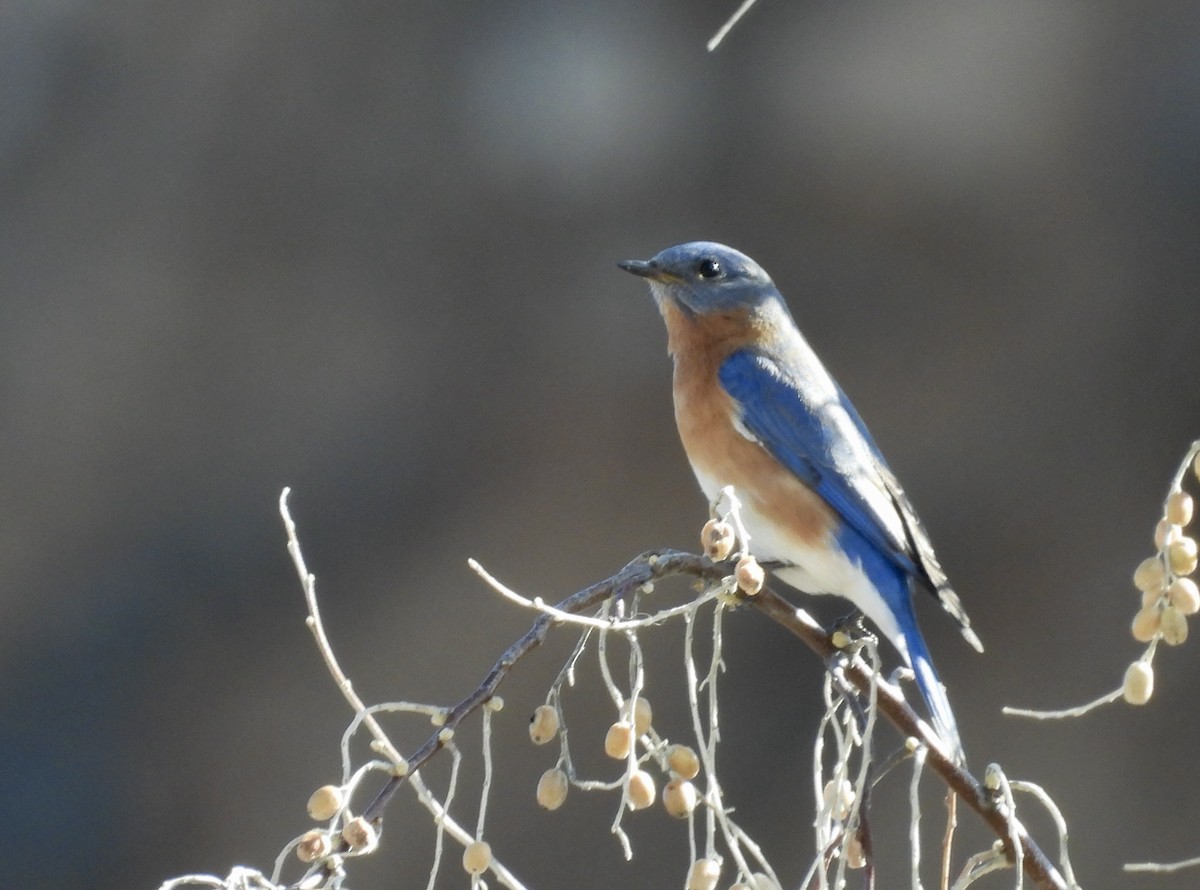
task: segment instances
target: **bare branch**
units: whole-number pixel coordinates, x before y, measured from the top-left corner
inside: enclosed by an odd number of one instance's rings
[[[754,597],[738,596],[741,601],[801,640],[825,662],[842,661],[841,670],[849,682],[865,696],[875,696],[885,718],[904,735],[915,739],[928,750],[926,768],[941,777],[1001,840],[1009,860],[1013,859],[1015,838],[1023,855],[1025,876],[1038,888],[1065,888],[1069,886],[1017,819],[1006,816],[992,794],[974,777],[948,755],[940,739],[909,706],[898,688],[880,677],[858,658],[845,660],[845,653],[835,647],[830,636],[807,614],[767,587]],[[674,550],[645,552],[612,576],[567,597],[552,608],[567,616],[594,609],[606,600],[628,597],[641,586],[670,576],[686,576],[720,584],[730,573],[729,565],[715,563],[703,557]],[[517,663],[545,640],[550,628],[563,620],[545,612],[536,619],[530,629],[504,652],[474,691],[447,711],[443,729],[436,732],[407,759],[411,771],[417,771],[441,750],[446,729],[452,732],[467,717],[489,700]],[[362,814],[370,821],[379,820],[394,794],[406,779],[398,774],[390,778]]]
[[[744,0],[740,6],[709,41],[706,47],[709,52],[714,51],[720,44],[732,29],[750,9],[757,0]]]

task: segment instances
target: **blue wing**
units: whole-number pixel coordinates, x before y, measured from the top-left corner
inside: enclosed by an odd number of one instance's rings
[[[965,613],[934,556],[931,545],[910,504],[858,414],[837,385],[799,362],[797,372],[789,374],[768,356],[746,348],[730,355],[719,368],[719,382],[737,404],[741,426],[780,462],[815,491],[837,512],[848,528],[838,535],[839,545],[862,566],[892,612],[901,636],[894,642],[913,668],[920,688],[941,733],[962,756],[953,714],[917,624],[909,592],[909,579],[917,577],[939,597],[944,608],[957,619],[965,637],[978,650],[983,651]]]
[[[907,516],[888,486],[893,478],[856,411],[835,384],[832,395],[820,403],[802,390],[800,383],[783,372],[776,362],[752,350],[739,350],[727,358],[719,368],[720,383],[739,406],[741,426],[786,467],[817,492],[849,525],[907,575],[925,574],[924,566],[917,563]]]
[[[956,593],[952,589],[934,553],[931,542],[902,488],[884,461],[856,410],[838,387],[822,373],[806,381],[803,369],[790,375],[774,359],[748,348],[731,353],[718,370],[721,385],[738,405],[742,427],[786,467],[817,492],[864,541],[906,577],[919,579],[936,595],[944,609],[957,621],[964,637],[978,652],[984,650]]]

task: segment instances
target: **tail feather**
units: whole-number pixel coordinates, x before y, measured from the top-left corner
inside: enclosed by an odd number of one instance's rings
[[[954,715],[949,702],[944,685],[939,680],[926,645],[914,623],[902,636],[903,645],[897,647],[914,672],[916,682],[929,710],[933,728],[945,743],[952,757],[960,763],[966,760]]]
[[[960,762],[965,759],[955,719],[944,688],[938,678],[928,649],[917,624],[911,588],[914,579],[895,565],[886,554],[850,526],[842,526],[836,540],[842,555],[854,569],[849,579],[842,573],[844,566],[813,561],[816,567],[788,566],[776,571],[783,580],[803,590],[833,592],[848,599],[866,615],[891,642],[915,674],[917,685],[928,707],[934,729],[944,741],[948,753]],[[965,632],[969,634],[969,624],[964,623]],[[814,576],[827,580],[814,582]],[[829,583],[831,577],[838,583]]]

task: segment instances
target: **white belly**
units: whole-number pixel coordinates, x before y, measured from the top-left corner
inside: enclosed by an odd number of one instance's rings
[[[774,573],[786,583],[806,593],[837,595],[848,600],[865,614],[907,659],[908,654],[892,611],[857,561],[851,561],[832,539],[825,548],[806,546],[779,532],[775,525],[762,517],[744,493],[735,491],[740,502],[739,515],[750,537],[750,552],[763,562],[775,561],[790,564],[785,568],[776,569]],[[710,502],[716,502],[724,486],[714,479],[696,471],[697,479]]]

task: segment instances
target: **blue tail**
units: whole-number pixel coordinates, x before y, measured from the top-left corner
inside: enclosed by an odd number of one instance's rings
[[[851,528],[844,526],[837,539],[843,551],[863,572],[873,589],[872,596],[859,595],[849,597],[886,635],[915,674],[916,682],[929,710],[933,727],[946,744],[949,755],[962,763],[965,758],[956,722],[944,688],[933,666],[931,655],[918,627],[911,594],[912,576],[894,563],[876,547]]]
[[[939,680],[926,645],[910,613],[907,620],[901,622],[910,626],[902,630],[902,643],[896,646],[909,663],[915,675],[917,685],[929,709],[934,729],[945,742],[952,758],[961,763],[966,760],[954,715],[943,685]]]

